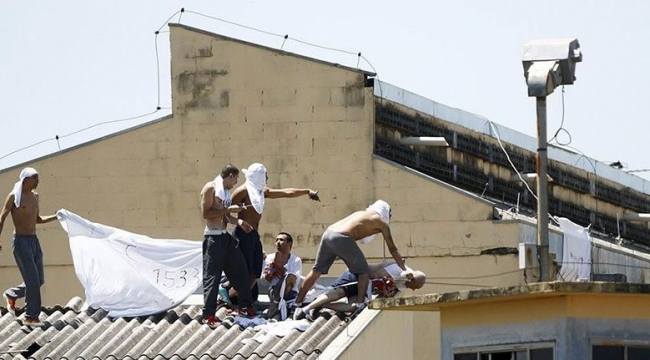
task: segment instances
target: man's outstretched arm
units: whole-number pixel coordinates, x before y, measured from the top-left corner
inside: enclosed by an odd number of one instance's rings
[[[265,188],[264,193],[265,197],[270,199],[279,198],[293,198],[301,196],[308,195],[310,199],[316,201],[320,201],[317,190],[307,189],[287,188],[281,189],[277,189]]]

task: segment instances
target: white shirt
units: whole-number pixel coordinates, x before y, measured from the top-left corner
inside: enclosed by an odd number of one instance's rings
[[[403,271],[396,263],[393,263],[383,268],[392,278],[396,286],[400,291],[404,291],[406,288],[405,284],[408,280],[406,277],[401,275]],[[410,272],[414,271],[408,267],[406,267]]]
[[[284,266],[287,274],[292,274],[296,275],[297,279],[292,290],[298,292],[298,287],[300,280],[302,276],[302,262],[301,258],[291,253],[289,258],[287,262]],[[272,253],[267,256],[264,261],[264,270],[270,264],[274,262],[275,257],[276,253]],[[278,278],[272,278],[269,285],[273,286],[277,284],[279,280]],[[260,278],[264,279],[264,272]]]

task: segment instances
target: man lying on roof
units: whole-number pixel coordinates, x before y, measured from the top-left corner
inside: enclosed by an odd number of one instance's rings
[[[405,272],[393,261],[376,264],[369,264],[370,272],[369,274],[371,279],[366,296],[367,301],[372,293],[382,297],[392,297],[399,291],[406,289],[416,290],[422,288],[426,281],[426,276],[423,272],[407,268]],[[329,304],[345,297],[354,298],[358,295],[357,278],[348,269],[332,284],[332,288],[325,293],[318,296],[314,301],[303,307],[296,308],[293,316],[294,320],[299,320],[303,318],[312,319],[312,315],[311,311],[326,306],[342,312],[356,312],[363,309],[365,306],[359,307],[356,303],[350,304],[341,303],[333,304]]]

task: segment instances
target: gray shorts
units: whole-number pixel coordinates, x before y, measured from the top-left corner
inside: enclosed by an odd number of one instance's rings
[[[366,258],[353,237],[327,230],[322,235],[313,270],[323,274],[327,274],[331,266],[337,257],[341,258],[347,266],[349,270],[352,274],[369,274],[369,267]]]

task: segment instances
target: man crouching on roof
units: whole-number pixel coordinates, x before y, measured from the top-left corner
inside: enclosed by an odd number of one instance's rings
[[[320,243],[313,268],[305,279],[302,287],[296,299],[296,305],[300,306],[306,294],[320,276],[327,273],[337,256],[341,258],[347,266],[350,272],[357,278],[358,284],[357,307],[364,307],[364,295],[369,282],[369,267],[365,257],[356,242],[360,241],[363,245],[373,240],[377,233],[381,233],[392,256],[399,268],[406,270],[404,261],[392,238],[389,223],[391,215],[390,206],[384,200],[378,200],[364,210],[355,212],[341,220],[329,226],[323,234]]]

